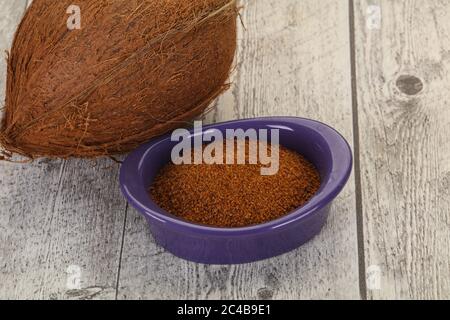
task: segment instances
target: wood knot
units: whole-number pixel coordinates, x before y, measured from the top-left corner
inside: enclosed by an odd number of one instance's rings
[[[415,76],[409,75],[402,75],[397,78],[396,84],[397,88],[403,93],[410,96],[416,95],[422,91],[424,87],[422,80]]]
[[[268,288],[260,288],[257,293],[260,300],[270,300],[272,299],[274,294],[272,290]]]

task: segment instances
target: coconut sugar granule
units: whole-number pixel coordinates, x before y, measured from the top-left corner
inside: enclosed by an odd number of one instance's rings
[[[277,174],[270,176],[261,175],[261,164],[229,165],[209,164],[191,165],[178,165],[170,164],[164,167],[158,175],[150,189],[150,196],[162,209],[180,218],[190,222],[209,226],[231,228],[241,227],[264,223],[281,217],[302,206],[308,202],[318,190],[320,186],[320,177],[315,167],[303,157],[295,152],[280,146],[279,155],[279,170]]]

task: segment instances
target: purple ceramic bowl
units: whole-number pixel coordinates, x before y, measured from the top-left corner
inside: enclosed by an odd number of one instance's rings
[[[326,125],[312,120],[290,117],[271,117],[227,122],[203,127],[204,131],[213,128],[223,132],[227,129],[271,129],[275,128],[280,130],[280,144],[303,155],[316,166],[321,175],[322,185],[317,194],[304,206],[279,219],[264,224],[235,229],[217,228],[189,223],[172,215],[158,207],[148,195],[148,190],[160,169],[170,161],[171,150],[176,143],[171,141],[170,135],[159,138],[144,145],[129,155],[121,167],[120,178],[121,189],[130,204],[136,208],[147,220],[151,231],[157,243],[178,257],[196,262],[210,264],[234,264],[251,262],[276,256],[297,248],[317,235],[325,224],[332,202],[341,191],[348,180],[352,166],[352,152],[347,142],[338,132]]]

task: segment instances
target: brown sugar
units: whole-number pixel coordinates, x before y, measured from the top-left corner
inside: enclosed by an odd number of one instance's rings
[[[262,164],[204,164],[195,165],[187,164],[179,165],[169,164],[161,170],[150,189],[150,196],[162,209],[180,218],[193,223],[216,227],[233,228],[260,224],[277,219],[306,204],[320,188],[320,175],[314,166],[299,154],[281,146],[279,152],[279,171],[275,175],[267,176],[260,175]],[[247,158],[249,148],[247,143]]]

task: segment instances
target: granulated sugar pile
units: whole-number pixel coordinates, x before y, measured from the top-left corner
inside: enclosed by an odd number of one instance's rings
[[[160,172],[150,190],[150,196],[161,208],[174,215],[191,222],[212,226],[234,228],[264,223],[281,217],[302,206],[311,199],[320,187],[320,177],[315,167],[300,155],[293,151],[280,147],[279,156],[279,170],[277,174],[270,176],[261,176],[261,164],[229,165],[208,164],[194,165],[177,165],[169,164]],[[247,142],[247,160],[249,147]]]

